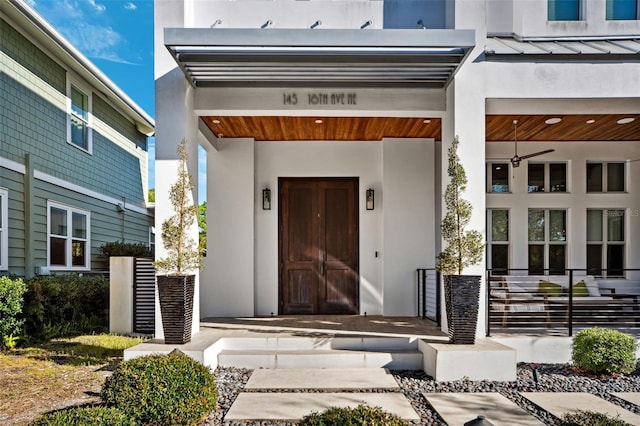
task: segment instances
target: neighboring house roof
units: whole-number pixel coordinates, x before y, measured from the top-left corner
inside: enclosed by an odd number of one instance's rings
[[[155,128],[155,121],[125,93],[86,57],[66,39],[50,24],[23,0],[2,0],[0,4],[2,11],[25,30],[29,35],[51,51],[59,61],[85,79],[99,92],[114,104],[129,118],[135,123],[139,131],[149,136],[153,135]]]
[[[557,59],[592,60],[606,60],[619,59],[640,60],[640,38],[636,37],[619,38],[559,39],[519,39],[515,37],[495,37],[488,37],[485,52],[486,56],[542,56],[549,60]]]

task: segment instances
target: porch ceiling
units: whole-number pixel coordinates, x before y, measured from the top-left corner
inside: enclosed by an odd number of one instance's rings
[[[411,118],[395,117],[327,117],[275,116],[209,116],[201,118],[214,134],[227,138],[253,138],[257,141],[332,140],[341,141],[370,141],[396,137],[403,138],[432,138],[440,142],[442,131],[442,122],[440,118],[430,117]],[[512,142],[514,138],[513,120],[518,119],[518,141],[640,141],[640,114],[592,114],[590,115],[486,115],[486,141],[503,141]],[[561,118],[560,123],[546,125],[545,121],[551,118]],[[634,118],[630,123],[618,124],[618,120]]]

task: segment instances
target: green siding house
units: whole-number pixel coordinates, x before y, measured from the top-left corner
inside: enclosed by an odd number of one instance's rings
[[[0,273],[27,277],[44,272],[86,272],[107,270],[108,264],[100,255],[100,246],[108,242],[119,241],[152,244],[153,211],[147,201],[148,159],[147,138],[153,134],[155,123],[150,117],[23,0],[1,0],[0,6]]]

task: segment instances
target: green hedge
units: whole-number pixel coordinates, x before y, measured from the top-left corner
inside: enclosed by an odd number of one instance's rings
[[[591,329],[581,330],[575,336],[572,349],[572,359],[575,366],[587,372],[597,374],[632,373],[636,368],[636,353],[638,345],[635,337],[616,330],[595,327]]]
[[[111,408],[96,406],[94,407],[76,407],[59,411],[47,413],[43,415],[35,421],[30,423],[29,426],[136,426],[136,423],[121,411],[115,408]]]
[[[24,320],[20,319],[19,316],[23,309],[23,296],[26,291],[26,287],[24,283],[20,278],[12,279],[3,275],[0,279],[0,348],[8,346],[7,342],[11,341],[10,337],[19,335]]]
[[[38,341],[79,334],[104,332],[108,330],[109,286],[108,278],[101,276],[80,276],[76,274],[66,274],[64,275],[38,276],[26,280],[27,289],[23,313],[25,324],[25,334],[28,339]]]
[[[217,390],[213,375],[208,368],[178,351],[175,351],[168,355],[153,355],[136,358],[122,362],[106,380],[102,390],[102,398],[107,405],[119,408],[139,423],[155,425],[188,426],[199,424],[217,405]]]
[[[332,426],[336,425],[345,426],[360,426],[364,425],[377,426],[408,426],[409,423],[394,415],[384,411],[378,407],[369,407],[364,405],[360,405],[356,408],[332,408],[320,413],[313,413],[303,418],[298,426]]]
[[[618,418],[618,417],[615,418],[602,413],[587,411],[577,411],[579,412],[564,415],[558,425],[559,426],[632,426],[631,424]]]

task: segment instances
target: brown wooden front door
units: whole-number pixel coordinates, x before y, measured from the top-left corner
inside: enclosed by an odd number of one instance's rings
[[[357,314],[359,310],[358,229],[358,178],[280,178],[279,183],[280,202],[279,207],[279,238],[280,276],[279,280],[280,314]]]

